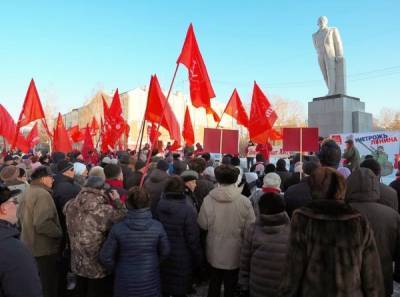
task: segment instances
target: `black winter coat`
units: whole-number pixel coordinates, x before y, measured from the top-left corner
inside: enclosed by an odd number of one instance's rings
[[[113,226],[99,254],[100,261],[107,269],[115,274],[114,287],[114,297],[161,297],[159,263],[169,254],[170,248],[166,233],[160,222],[153,220],[150,210],[146,208],[147,209],[129,210],[126,218],[121,222]]]
[[[154,215],[157,208],[157,205],[160,199],[162,192],[164,192],[164,189],[169,176],[166,172],[159,169],[154,169],[146,178],[146,179],[144,183],[144,189],[149,193],[151,200],[151,210],[153,214]]]
[[[63,208],[68,201],[75,198],[79,194],[81,187],[74,179],[66,176],[60,173],[55,176],[53,186],[53,190],[52,194],[57,210],[58,215],[63,232],[63,236],[59,250],[64,251],[68,241],[68,235],[65,216],[63,212]]]
[[[53,196],[58,212],[62,214],[62,211],[66,203],[77,196],[81,189],[81,187],[76,183],[74,179],[66,176],[60,173],[55,176],[53,187]]]
[[[11,224],[3,220],[0,220],[0,297],[28,297],[39,297],[43,296],[38,272],[36,262],[31,254],[24,244],[18,239],[19,233],[17,229]]]
[[[308,178],[305,178],[299,183],[291,186],[286,190],[284,194],[284,198],[286,203],[286,210],[290,218],[292,214],[295,210],[304,206],[309,202],[311,201],[311,191],[308,182]]]
[[[394,181],[390,183],[390,187],[391,187],[396,190],[398,199],[398,204],[400,204],[400,177],[397,177]]]
[[[288,247],[290,228],[290,220],[286,212],[283,212],[271,215],[267,215],[261,214],[258,221],[250,225],[246,230],[241,250],[240,277],[239,282],[243,290],[249,290],[252,297],[262,297],[275,296],[279,287],[282,278],[283,268],[282,264],[286,260],[286,256]]]
[[[198,180],[197,181],[197,185],[195,189],[194,194],[196,196],[197,200],[199,202],[199,206],[200,208],[202,204],[204,199],[209,193],[210,191],[214,189],[215,186],[213,182],[207,179],[203,176],[200,176]]]
[[[203,257],[199,236],[199,228],[197,224],[197,215],[195,209],[188,202],[184,194],[178,193],[165,193],[158,204],[155,216],[163,225],[167,233],[171,248],[171,252],[166,261],[162,263],[161,270],[162,289],[163,293],[168,293],[172,295],[186,295],[190,290],[192,283],[192,275],[195,269],[201,265]]]
[[[366,168],[360,168],[352,173],[347,180],[347,187],[346,198],[347,202],[367,218],[373,230],[376,243],[379,252],[385,288],[385,296],[391,296],[393,291],[393,261],[399,259],[400,253],[400,216],[397,211],[385,205],[379,203],[380,196],[378,179],[370,169]]]
[[[135,186],[140,186],[140,184],[143,174],[141,171],[136,171],[132,173],[132,174],[126,181],[124,180],[125,189],[128,190]]]

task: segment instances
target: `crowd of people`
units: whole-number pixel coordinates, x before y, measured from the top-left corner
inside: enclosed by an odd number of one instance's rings
[[[170,297],[181,297],[193,294],[200,285],[208,284],[208,297],[226,296],[279,297],[311,296],[387,297],[393,294],[393,281],[400,281],[400,174],[389,186],[380,182],[380,165],[372,157],[361,161],[351,141],[344,153],[332,139],[322,141],[319,152],[305,156],[293,155],[290,160],[280,159],[274,165],[268,161],[270,148],[266,145],[258,146],[250,142],[246,151],[247,169],[238,156],[226,155],[217,163],[202,149],[182,155],[176,153],[152,154],[147,166],[148,146],[141,152],[120,151],[85,160],[80,152],[43,154],[3,154],[0,158],[0,297],[112,297]]]

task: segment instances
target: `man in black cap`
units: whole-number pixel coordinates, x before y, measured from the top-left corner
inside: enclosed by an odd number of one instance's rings
[[[52,191],[53,177],[52,171],[47,166],[40,166],[34,170],[31,176],[31,186],[27,189],[25,197],[20,204],[19,215],[22,230],[21,235],[21,239],[32,253],[35,258],[37,263],[43,290],[43,297],[50,297],[58,296],[57,268],[56,263],[62,237],[62,232],[55,204],[51,195]]]
[[[343,154],[343,158],[346,160],[344,162],[346,167],[348,167],[352,172],[360,167],[360,155],[357,149],[354,144],[353,139],[349,139],[345,141],[346,145],[346,148]]]
[[[131,177],[133,173],[130,167],[129,168],[130,159],[130,155],[126,152],[119,152],[118,155],[118,159],[123,175],[123,183],[125,188],[127,188],[127,180]]]
[[[74,167],[73,163],[72,163],[67,160],[61,160],[57,165],[57,173],[54,179],[53,188],[53,196],[58,212],[61,213],[65,204],[71,199],[75,198],[80,191],[81,187],[74,181],[75,172],[74,171]]]
[[[75,172],[74,172],[74,164],[66,160],[60,160],[57,165],[57,173],[54,180],[53,187],[53,194],[52,194],[56,207],[63,233],[63,235],[58,256],[59,288],[59,295],[63,297],[67,284],[68,264],[70,260],[69,253],[69,244],[68,235],[65,218],[63,211],[65,204],[70,200],[75,198],[79,193],[81,189],[80,185],[74,181]]]
[[[0,292],[1,296],[9,297],[14,296],[27,296],[38,297],[42,296],[40,281],[35,261],[29,251],[19,239],[19,232],[15,226],[17,219],[17,209],[18,201],[16,197],[20,192],[20,190],[11,190],[4,185],[0,183],[0,249],[1,253],[0,270]]]

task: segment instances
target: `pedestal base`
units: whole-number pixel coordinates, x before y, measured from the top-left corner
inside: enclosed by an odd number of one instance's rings
[[[359,98],[340,94],[314,98],[313,101],[308,103],[308,127],[318,127],[321,136],[326,137],[331,134],[346,133],[368,132],[372,130],[372,114],[365,112],[365,103],[361,102]]]

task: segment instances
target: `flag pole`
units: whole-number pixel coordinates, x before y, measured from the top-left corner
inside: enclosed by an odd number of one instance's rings
[[[303,132],[301,126],[300,128],[300,162],[302,165],[303,167]],[[301,168],[300,175],[300,180],[302,180],[303,172],[303,171]]]
[[[166,102],[161,115],[161,118],[157,125],[156,135],[151,145],[149,150],[148,155],[146,162],[145,170],[143,173],[140,183],[140,187],[144,186],[143,185],[144,179],[147,173],[152,153],[154,147],[157,142],[158,138],[158,132],[165,115],[165,109],[169,101],[170,95],[176,78],[177,72],[179,68],[180,63],[177,63],[173,76],[172,80],[170,84],[166,99]]]
[[[136,144],[136,150],[139,157],[140,155],[140,154],[142,146],[142,142],[144,134],[145,122],[146,122],[145,119],[145,115],[144,115],[141,126],[140,127],[140,128]],[[139,150],[137,150],[138,144],[139,142]],[[139,140],[140,138],[140,142]]]
[[[217,124],[216,128],[219,128],[220,124],[220,123],[222,120],[224,114],[225,114],[227,106],[226,106],[222,114],[218,123]]]

